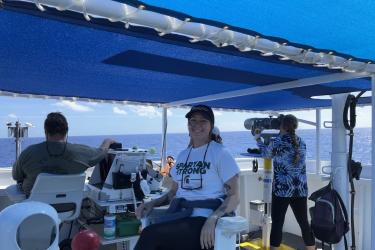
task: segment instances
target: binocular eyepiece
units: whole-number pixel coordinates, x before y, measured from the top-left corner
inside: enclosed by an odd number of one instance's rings
[[[249,130],[251,130],[252,135],[254,135],[256,134],[256,130],[258,130],[262,131],[266,129],[276,129],[276,130],[280,129],[281,124],[283,117],[283,115],[280,115],[276,118],[271,118],[273,117],[267,118],[252,118],[246,119],[244,123],[244,127]]]

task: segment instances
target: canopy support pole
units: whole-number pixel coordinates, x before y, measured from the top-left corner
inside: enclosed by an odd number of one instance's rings
[[[321,118],[321,109],[317,108],[316,111],[316,174],[320,174],[321,170],[320,165],[321,167],[320,158],[320,142]]]
[[[292,81],[274,84],[263,86],[258,86],[249,88],[226,92],[210,95],[187,99],[172,102],[162,105],[165,107],[179,106],[183,105],[192,104],[210,101],[214,101],[224,99],[242,96],[246,96],[275,91],[309,86],[339,81],[368,77],[368,73],[336,73],[327,75],[308,78],[301,79]]]
[[[331,178],[333,182],[334,187],[340,195],[348,211],[348,214],[350,214],[349,199],[349,188],[347,166],[347,153],[346,130],[343,123],[343,111],[348,94],[347,93],[341,94],[332,95],[332,142],[331,165]],[[339,243],[334,245],[334,249],[339,250],[345,250],[343,238]],[[347,238],[350,243],[350,240],[347,236]]]
[[[375,150],[374,142],[375,138],[375,97],[374,93],[375,87],[375,75],[371,75],[372,85],[372,122],[371,126],[372,134],[372,150],[372,155],[371,153],[372,158],[372,162],[371,183],[371,203],[370,201],[371,207],[371,212],[372,210],[371,217],[371,236],[372,234],[371,241],[371,250],[375,250],[375,236],[374,238],[375,230],[375,208],[374,204],[375,200]]]
[[[161,167],[163,167],[166,163],[166,155],[167,141],[166,143],[167,135],[167,108],[164,107],[162,110],[162,141],[161,158]]]

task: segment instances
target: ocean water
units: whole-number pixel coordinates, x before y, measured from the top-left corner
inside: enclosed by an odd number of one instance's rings
[[[157,153],[150,158],[156,159],[160,159],[161,141],[161,134],[140,134],[136,135],[122,135],[100,136],[69,136],[68,141],[72,143],[76,143],[85,144],[94,147],[98,147],[105,138],[112,138],[122,143],[124,147],[131,147],[135,146],[146,149],[155,148]],[[239,132],[221,132],[224,144],[234,157],[243,157],[240,153],[246,153],[248,148],[252,148],[256,147],[255,141],[252,137],[250,132],[245,131]],[[353,160],[362,162],[362,165],[370,165],[371,161],[371,128],[356,128],[355,131],[353,153]],[[14,163],[15,157],[15,143],[13,138],[0,138],[0,167],[10,166]],[[187,146],[189,139],[187,133],[173,133],[167,135],[167,155],[177,156],[179,152]],[[307,159],[314,160],[316,155],[315,144],[315,129],[301,130],[297,131],[299,136],[303,138],[307,146]],[[321,129],[321,143],[320,148],[321,156],[321,160],[330,160],[330,155],[332,150],[331,139],[331,129]],[[45,139],[41,137],[39,138],[24,138],[22,142],[22,149],[30,145],[41,142]]]

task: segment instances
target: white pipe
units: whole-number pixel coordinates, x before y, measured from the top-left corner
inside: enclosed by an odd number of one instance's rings
[[[334,187],[340,195],[348,211],[348,214],[350,214],[349,201],[349,189],[347,167],[347,152],[346,131],[343,122],[343,111],[346,100],[348,94],[339,94],[335,95],[332,95],[332,146],[331,163],[332,171],[331,175],[333,178],[333,185]],[[344,250],[344,240],[342,239],[339,243],[335,245],[334,249]]]
[[[318,109],[316,109],[316,174],[320,174],[321,170],[320,165],[320,142],[321,118],[321,111],[318,107]]]
[[[316,122],[309,121],[304,119],[298,119],[299,124],[300,123],[304,123],[315,127],[316,126]]]
[[[374,93],[375,87],[375,75],[372,75],[371,79],[372,83],[372,127],[371,125],[372,131],[372,155],[371,153],[372,159],[372,173],[371,184],[372,182],[371,189],[372,190],[371,197],[371,203],[370,203],[372,207],[371,220],[371,226],[372,224],[371,231],[371,236],[372,234],[371,241],[371,250],[375,250],[375,208],[374,206],[375,198],[375,149],[374,145],[375,135],[375,97]]]
[[[274,84],[270,84],[265,86],[259,86],[238,90],[205,96],[181,100],[168,103],[163,106],[169,107],[197,103],[217,100],[231,98],[235,97],[252,95],[274,91],[281,90],[290,89],[292,88],[309,86],[339,81],[366,77],[368,74],[358,73],[337,73],[333,74],[301,79],[287,82]]]

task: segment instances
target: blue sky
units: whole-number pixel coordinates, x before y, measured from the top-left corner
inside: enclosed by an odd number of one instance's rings
[[[29,137],[35,137],[44,136],[43,127],[43,123],[46,116],[49,112],[60,111],[67,117],[70,129],[69,136],[84,135],[105,135],[138,134],[161,133],[161,127],[162,121],[161,119],[162,109],[151,106],[107,104],[83,102],[74,102],[58,100],[44,99],[32,99],[16,97],[8,97],[0,96],[0,120],[3,125],[3,129],[0,129],[0,138],[7,137],[6,123],[18,120],[22,123],[28,122],[34,125],[29,131]],[[227,112],[214,110],[217,125],[221,131],[245,131],[243,124],[244,120],[251,117],[267,117],[266,114],[243,112]],[[181,109],[168,109],[168,133],[183,133],[187,131],[185,114],[189,111],[185,108]],[[357,127],[371,127],[371,107],[357,107]],[[305,111],[301,112],[292,112],[299,118],[312,121],[315,121],[315,111]],[[331,121],[331,110],[322,110],[322,121]],[[300,123],[300,128],[312,128],[314,127]]]

